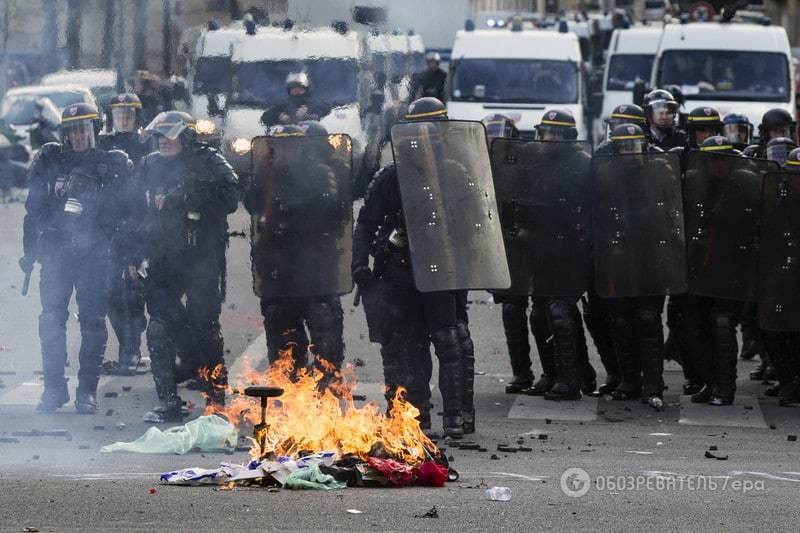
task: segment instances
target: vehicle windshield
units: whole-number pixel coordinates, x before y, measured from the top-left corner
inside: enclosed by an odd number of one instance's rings
[[[609,64],[606,90],[613,91],[628,91],[632,90],[637,79],[642,80],[649,83],[651,75],[652,65],[654,61],[654,55],[638,54],[618,54],[612,56]]]
[[[72,104],[84,102],[84,95],[79,92],[71,92],[67,92],[32,94],[22,94],[6,96],[0,105],[0,118],[11,124],[28,124],[32,123],[35,110],[35,102],[44,97],[49,98],[58,109],[61,110]]]
[[[659,69],[658,86],[679,85],[686,100],[716,100],[789,102],[790,97],[790,85],[788,64],[785,56],[779,53],[736,51],[700,50],[674,50],[663,52]]]
[[[452,101],[524,103],[574,103],[578,101],[578,71],[575,63],[567,61],[518,59],[461,59],[454,64],[452,82]]]
[[[227,93],[229,89],[229,84],[231,73],[231,60],[229,56],[204,56],[197,59],[195,63],[193,85],[193,94],[214,94]]]
[[[353,104],[357,99],[357,71],[355,59],[339,59],[293,60],[234,63],[234,87],[231,98],[231,103],[241,105],[270,106],[287,99],[285,83],[286,78],[289,73],[302,71],[307,73],[310,81],[310,96],[313,100],[331,107]]]

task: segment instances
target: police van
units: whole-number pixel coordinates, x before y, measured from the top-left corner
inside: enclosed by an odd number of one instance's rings
[[[575,118],[580,138],[587,138],[584,110],[586,85],[581,65],[582,57],[578,38],[574,33],[524,29],[510,25],[509,29],[461,30],[457,32],[451,56],[448,113],[452,119],[479,120],[492,113],[503,113],[509,116],[523,135],[531,135],[546,109],[557,108],[571,112]]]
[[[788,37],[784,27],[745,23],[696,22],[687,24],[665,24],[660,40],[650,85],[657,88],[676,84],[684,94],[686,110],[707,106],[716,108],[722,116],[732,113],[744,114],[754,125],[758,125],[763,114],[770,108],[781,108],[795,115],[794,69]]]
[[[226,103],[222,149],[226,156],[237,171],[248,171],[251,138],[267,133],[260,119],[264,111],[287,100],[286,79],[290,73],[304,72],[308,75],[310,100],[325,103],[331,111],[319,120],[330,133],[346,133],[354,140],[354,157],[358,156],[358,147],[363,145],[363,135],[360,118],[359,60],[361,56],[361,41],[356,33],[336,31],[329,28],[303,29],[285,29],[273,27],[259,27],[255,35],[246,35],[234,41],[231,56],[231,89]]]
[[[616,106],[632,103],[632,92],[637,79],[649,83],[652,75],[652,68],[662,31],[662,26],[640,26],[626,29],[617,29],[613,31],[609,45],[602,82],[602,103],[599,116],[595,118],[593,126],[593,140],[598,143],[605,137],[605,120]]]

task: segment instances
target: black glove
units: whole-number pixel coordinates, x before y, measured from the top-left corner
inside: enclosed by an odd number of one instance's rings
[[[36,259],[31,256],[25,255],[20,258],[18,263],[23,273],[28,274],[32,272]]]
[[[355,283],[362,287],[367,286],[374,281],[374,277],[372,272],[368,266],[363,265],[361,266],[357,266],[352,269],[352,277]]]

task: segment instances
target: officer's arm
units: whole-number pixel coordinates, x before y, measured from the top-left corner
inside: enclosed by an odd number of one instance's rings
[[[29,191],[25,206],[26,212],[23,223],[23,252],[25,256],[37,257],[39,236],[41,232],[40,222],[42,216],[46,211],[51,200],[48,188],[48,176],[56,162],[54,157],[60,150],[60,146],[55,143],[48,143],[43,146],[36,155],[29,169]]]
[[[144,210],[144,198],[134,179],[134,165],[126,153],[120,150],[110,150],[108,154],[109,173],[118,185],[113,203],[116,208],[109,213],[112,219],[114,235],[117,245],[117,249],[122,251],[129,265],[138,263],[139,257],[138,249],[139,231],[138,225]]]
[[[364,204],[359,212],[358,219],[354,231],[352,267],[368,266],[371,244],[378,229],[388,211],[388,207],[386,203],[386,191],[388,182],[394,175],[395,171],[393,166],[387,166],[379,170],[369,185],[365,194]]]
[[[233,212],[237,209],[240,196],[239,180],[237,175],[225,158],[216,150],[209,148],[205,148],[203,162],[206,172],[210,173],[212,181],[205,186],[197,187],[193,193],[198,195],[199,205],[198,207],[220,217],[224,217]]]

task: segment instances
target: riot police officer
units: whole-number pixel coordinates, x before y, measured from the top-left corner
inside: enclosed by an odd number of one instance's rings
[[[385,325],[386,333],[403,335],[408,324],[415,321],[427,331],[439,361],[439,386],[443,402],[443,429],[445,436],[459,438],[466,432],[474,431],[474,410],[468,381],[464,379],[464,368],[469,366],[470,355],[474,360],[471,337],[466,321],[466,295],[461,291],[419,292],[414,285],[414,276],[411,268],[405,221],[401,202],[397,172],[394,165],[389,165],[378,172],[368,188],[354,232],[352,272],[354,281],[361,287],[368,287],[378,279],[386,282],[383,289],[386,319],[393,321]],[[442,102],[434,98],[422,98],[409,105],[405,121],[447,120],[447,110]],[[375,270],[369,268],[369,257],[375,249],[382,250],[375,255]],[[428,409],[428,405],[415,405],[420,411]],[[377,234],[379,241],[373,245]]]
[[[624,124],[635,124],[645,129],[647,123],[647,118],[644,111],[640,106],[633,104],[622,104],[615,107],[609,116],[605,119],[606,127],[605,139],[598,145],[597,153],[606,153],[609,148],[609,137],[614,129],[618,126]]]
[[[149,267],[146,282],[146,297],[150,320],[146,333],[156,389],[161,406],[145,416],[148,421],[157,422],[180,419],[182,402],[177,393],[176,372],[176,357],[180,356],[182,364],[198,370],[207,369],[206,393],[209,404],[223,404],[227,379],[223,356],[223,341],[219,321],[225,285],[225,255],[227,243],[227,216],[238,208],[238,177],[219,151],[196,141],[193,118],[185,112],[169,111],[159,114],[145,129],[145,135],[157,137],[158,150],[143,159],[138,177],[145,191],[147,206],[144,221],[141,253]]]
[[[779,108],[773,108],[764,113],[761,122],[758,127],[759,137],[758,144],[750,145],[744,150],[744,154],[751,157],[767,158],[767,145],[772,139],[781,138],[787,138],[791,140],[796,140],[796,123],[790,113],[783,109]]]
[[[245,206],[253,216],[254,232],[266,236],[254,240],[252,247],[253,269],[265,328],[269,361],[274,364],[284,352],[291,351],[295,371],[306,368],[309,350],[314,357],[314,368],[321,373],[320,387],[326,386],[340,368],[344,358],[343,313],[340,298],[334,287],[321,287],[313,295],[307,296],[300,293],[301,288],[291,289],[287,271],[297,272],[323,269],[329,266],[300,258],[312,248],[322,250],[325,241],[316,240],[336,233],[335,223],[343,217],[345,209],[349,221],[352,200],[344,187],[344,180],[350,181],[350,167],[338,159],[327,139],[328,131],[319,122],[307,121],[300,125],[274,126],[269,136],[276,141],[269,147],[271,154],[263,176],[254,169],[254,178],[245,195]],[[279,141],[305,137],[326,137],[320,143],[295,144],[289,147]],[[271,185],[271,197],[280,199],[271,204],[265,202],[265,188],[268,181]],[[323,255],[318,262],[333,263],[331,256]],[[286,284],[286,291],[280,291],[280,283]],[[343,292],[350,291],[351,283]],[[296,155],[304,158],[298,162]]]
[[[103,364],[103,370],[109,374],[134,375],[141,357],[140,347],[142,334],[146,327],[147,321],[145,315],[144,288],[139,276],[125,275],[126,264],[123,260],[125,254],[124,250],[115,250],[112,255],[114,263],[109,290],[108,317],[118,341],[119,349],[117,362],[108,361]],[[148,145],[140,141],[141,102],[135,93],[121,93],[112,100],[109,108],[113,130],[111,134],[99,136],[98,143],[100,147],[107,150],[115,149],[125,152],[136,165],[149,152]],[[139,224],[142,213],[139,213],[135,222]]]
[[[81,335],[77,392],[75,407],[79,414],[93,414],[98,408],[96,394],[101,363],[107,340],[106,317],[107,282],[111,248],[129,249],[130,216],[135,198],[130,188],[132,164],[123,152],[95,149],[95,137],[99,129],[99,113],[93,105],[81,103],[69,106],[63,111],[61,123],[62,144],[48,143],[41,148],[30,169],[30,191],[27,199],[23,241],[24,255],[20,261],[22,270],[29,274],[36,260],[42,265],[40,284],[42,312],[39,318],[39,332],[42,348],[44,391],[37,408],[39,412],[53,412],[69,401],[64,369],[67,359],[66,328],[69,303],[74,290],[78,306]]]
[[[627,400],[640,398],[657,410],[663,410],[663,333],[661,315],[665,296],[645,296],[643,297],[624,297],[607,299],[611,324],[612,340],[619,364],[621,381],[612,394],[613,400]],[[621,124],[614,129],[609,138],[612,144],[613,153],[617,155],[638,154],[652,151],[661,152],[659,148],[650,144],[641,128],[634,124]],[[667,136],[661,138],[661,142],[677,135],[672,129],[666,131]],[[651,121],[651,129],[666,128],[666,123],[662,126],[657,126]],[[651,99],[650,111],[658,109]],[[664,110],[669,111],[678,108],[668,105]]]
[[[687,144],[687,134],[676,125],[676,116],[679,110],[680,106],[671,93],[662,89],[655,89],[644,96],[643,107],[648,125],[646,134],[650,143],[665,151],[678,147],[682,147]]]
[[[325,103],[312,100],[311,83],[308,74],[304,72],[292,72],[287,75],[285,82],[287,94],[286,100],[271,107],[262,114],[261,123],[268,128],[277,125],[297,124],[297,122],[305,120],[318,120],[329,113],[331,107]]]
[[[733,146],[737,150],[741,151],[751,144],[753,136],[753,125],[746,116],[740,114],[732,113],[725,116],[723,120],[723,127],[724,135]]]
[[[706,106],[693,109],[686,118],[686,131],[688,135],[688,147],[695,149],[700,148],[707,139],[711,137],[723,135],[724,124],[718,112],[715,108]],[[711,150],[716,144],[706,146]],[[724,150],[729,151],[726,147]]]
[[[428,52],[425,58],[427,69],[422,72],[415,73],[412,77],[409,93],[410,99],[429,97],[435,98],[442,102],[445,102],[446,96],[446,86],[447,74],[439,67],[441,59],[438,52]]]

